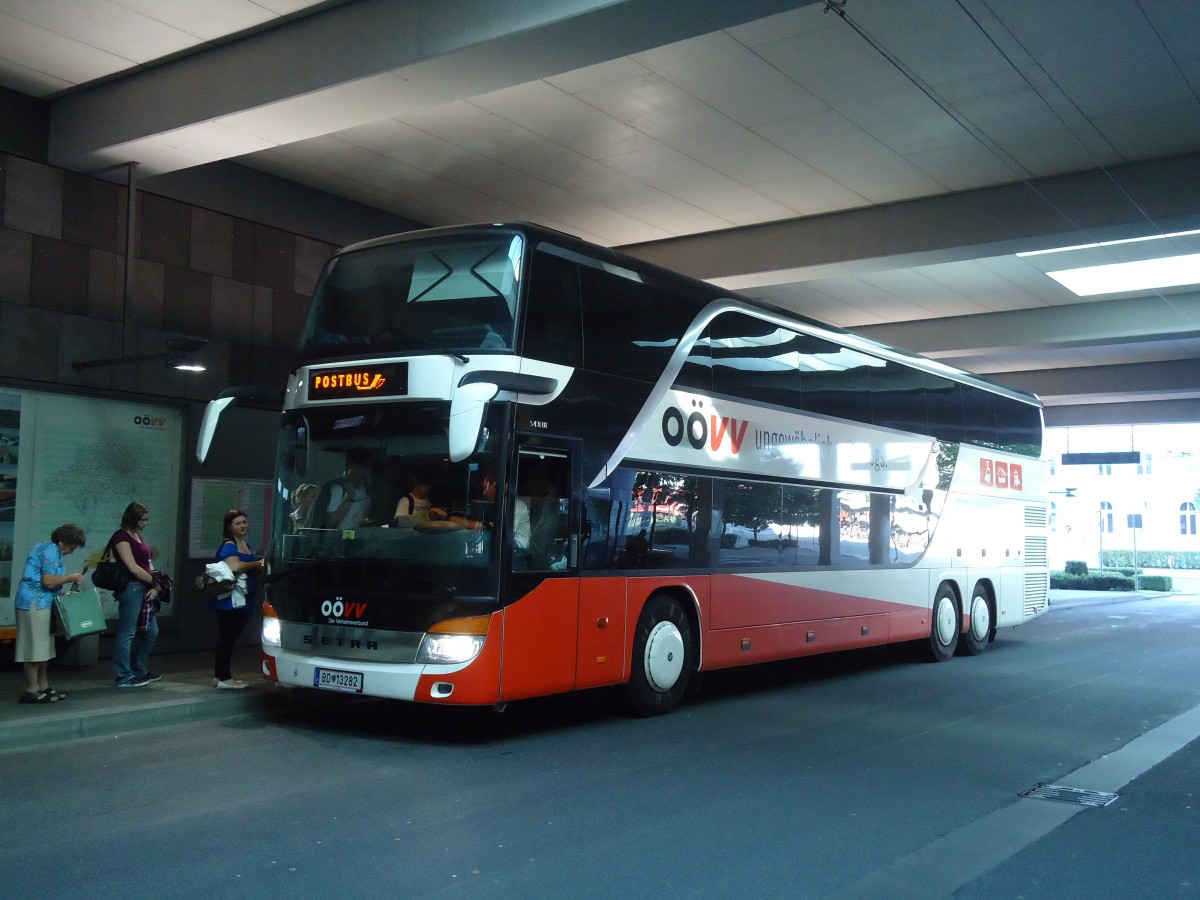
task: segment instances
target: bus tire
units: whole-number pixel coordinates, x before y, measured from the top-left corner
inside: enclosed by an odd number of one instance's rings
[[[965,655],[976,656],[982,654],[994,638],[995,630],[993,608],[989,591],[983,583],[975,584],[969,606],[970,618],[968,628],[960,639],[960,649]]]
[[[925,647],[929,660],[936,662],[949,660],[955,653],[961,629],[961,617],[956,593],[950,584],[944,582],[939,588],[934,599],[931,612],[931,631]]]
[[[687,690],[692,667],[693,645],[692,623],[678,600],[666,594],[657,594],[648,600],[639,617],[634,635],[631,675],[626,688],[629,705],[635,714],[647,717],[671,712],[679,706]]]

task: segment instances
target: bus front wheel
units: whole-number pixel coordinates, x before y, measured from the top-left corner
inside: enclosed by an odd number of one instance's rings
[[[950,585],[942,583],[935,596],[931,612],[931,631],[927,644],[928,656],[933,661],[940,662],[950,659],[955,653],[961,628],[961,618],[956,593]]]
[[[643,609],[635,629],[631,673],[627,688],[627,696],[633,711],[640,716],[653,716],[670,712],[678,707],[687,690],[692,666],[692,624],[680,603],[669,595],[657,595],[650,598]]]

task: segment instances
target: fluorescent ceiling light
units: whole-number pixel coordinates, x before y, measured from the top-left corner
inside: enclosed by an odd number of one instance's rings
[[[1079,296],[1126,292],[1194,284],[1200,284],[1200,253],[1149,260],[1102,265],[1049,272],[1045,273]]]
[[[1057,248],[1020,252],[1014,255],[1020,258],[1024,258],[1058,253],[1135,243],[1200,235],[1200,229],[1193,230],[1100,242],[1096,242]]]

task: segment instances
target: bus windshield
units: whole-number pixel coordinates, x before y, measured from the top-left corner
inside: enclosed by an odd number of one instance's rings
[[[486,351],[501,352],[513,350],[524,242],[519,233],[489,232],[485,234],[460,234],[436,240],[368,245],[342,253],[332,260],[316,287],[299,350],[301,360],[359,356],[384,352],[407,353]]]
[[[458,463],[447,460],[445,426],[448,403],[405,404],[315,408],[285,415],[280,443],[274,535],[275,564],[285,590],[289,571],[302,571],[311,563],[333,564],[342,580],[396,595],[439,593],[495,596],[491,563],[499,549],[492,498],[485,497],[485,479],[497,480],[499,459],[491,447],[499,431],[485,423],[480,444],[485,449]]]

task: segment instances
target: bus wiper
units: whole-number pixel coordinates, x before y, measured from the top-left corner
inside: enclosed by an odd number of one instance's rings
[[[427,339],[419,335],[406,334],[405,338],[418,344],[425,348],[434,352],[450,356],[465,364],[471,362],[465,354],[442,347]]]

